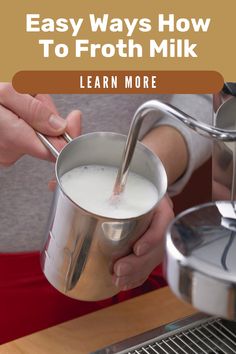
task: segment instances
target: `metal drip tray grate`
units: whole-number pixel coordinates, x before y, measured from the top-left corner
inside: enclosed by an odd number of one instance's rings
[[[136,349],[127,353],[131,354],[140,353],[140,354],[151,353],[158,353],[163,354],[168,353],[184,353],[188,354],[197,353],[215,353],[220,354],[227,353],[231,354],[236,353],[236,336],[231,330],[226,327],[220,319],[216,319],[205,324],[200,325],[195,328],[187,330],[175,335],[169,336],[166,338],[159,341],[154,341],[153,343],[146,346],[142,347],[138,350]]]
[[[236,323],[216,318],[210,318],[200,314],[188,318],[178,321],[145,333],[143,334],[113,345],[96,352],[98,354],[110,354],[114,353],[121,354],[196,354],[236,354]],[[202,317],[201,321],[198,317]]]

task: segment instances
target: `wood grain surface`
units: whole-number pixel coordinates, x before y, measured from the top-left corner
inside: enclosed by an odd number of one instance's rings
[[[193,308],[179,301],[170,291],[168,287],[166,287],[104,309],[92,313],[47,329],[5,344],[0,347],[0,354],[83,354],[87,354],[105,346],[149,330],[164,324],[192,314],[196,312]]]

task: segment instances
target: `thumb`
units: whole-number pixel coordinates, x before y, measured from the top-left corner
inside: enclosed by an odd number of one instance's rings
[[[70,112],[66,118],[67,126],[67,130],[66,128],[67,133],[71,136],[72,139],[80,135],[81,129],[81,113],[79,110],[75,110],[71,112]],[[59,151],[62,149],[65,144],[65,140],[63,138],[53,136],[55,137],[50,137],[50,141],[55,148]]]
[[[33,128],[38,131],[47,135],[51,136],[55,136],[60,135],[65,131],[66,125],[66,121],[58,115],[53,112],[49,107],[39,100],[27,94],[20,94],[16,92],[10,84],[0,84],[0,103],[8,109],[15,113],[18,117],[22,119]]]

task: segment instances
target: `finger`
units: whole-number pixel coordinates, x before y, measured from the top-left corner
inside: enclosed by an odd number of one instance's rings
[[[73,138],[74,138],[80,135],[81,133],[81,112],[78,110],[74,110],[68,115],[66,119],[67,119],[67,131],[69,135]]]
[[[70,112],[66,119],[67,123],[67,131],[69,135],[73,138],[78,136],[79,134],[80,136],[81,126],[80,128],[81,116],[81,112],[77,110]],[[50,137],[49,139],[52,144],[57,150],[59,153],[67,143],[62,136],[58,136],[60,137]]]
[[[43,104],[47,105],[50,110],[55,114],[58,115],[58,113],[55,105],[51,97],[51,96],[44,94],[38,94],[34,97],[37,99],[43,103]]]
[[[114,265],[114,274],[119,277],[126,276],[132,276],[135,274],[148,274],[160,263],[161,263],[163,255],[163,248],[156,246],[157,247],[148,253],[142,256],[138,256],[134,254],[133,253],[116,261]]]
[[[79,134],[80,136],[81,128],[81,112],[77,110],[73,111],[67,116],[67,131],[69,135],[73,138],[78,136]],[[48,182],[48,187],[50,191],[54,191],[56,187],[57,184],[56,179],[53,179]],[[61,140],[60,142],[61,146],[58,146],[58,141],[56,141],[57,138],[51,138],[50,140],[53,141],[53,139],[54,139],[54,144],[57,145],[57,148],[60,149],[65,145],[65,141]]]
[[[134,254],[132,254],[119,260],[115,263],[114,268],[113,281],[116,286],[120,288],[128,287],[129,288],[135,284],[135,285],[139,286],[147,279],[149,275],[156,266],[162,262],[164,249],[163,247],[157,247],[149,253],[139,257]]]
[[[56,179],[53,179],[49,181],[48,184],[48,189],[52,192],[54,192],[56,188],[57,184],[57,183]]]
[[[0,103],[8,109],[15,113],[18,117],[22,119],[36,130],[47,135],[52,136],[56,136],[61,134],[65,131],[66,125],[66,121],[62,118],[54,113],[49,107],[39,100],[27,94],[19,94],[13,89],[12,85],[4,83],[0,83]]]
[[[126,277],[120,278],[119,279],[114,276],[113,275],[112,281],[115,286],[121,291],[125,291],[131,289],[141,286],[147,279],[149,277],[146,277],[138,279],[126,279]]]
[[[140,256],[150,251],[154,247],[158,244],[161,246],[163,243],[166,230],[171,220],[173,219],[174,215],[169,199],[166,197],[164,197],[157,207],[151,223],[148,229],[140,239],[134,244],[133,250],[136,255]]]
[[[21,157],[23,153],[20,149],[16,148],[15,149],[16,140],[14,136],[14,128],[15,130],[14,123],[15,123],[14,118],[15,118],[13,113],[4,108],[5,107],[0,106],[0,130],[1,134],[0,145],[0,165],[3,166],[8,166],[14,163],[17,159]],[[10,124],[8,123],[11,122]]]
[[[35,95],[35,98],[40,101],[49,108],[51,109],[51,110],[54,114],[58,115],[57,109],[50,95],[42,94],[39,94]],[[58,152],[60,152],[63,147],[64,147],[65,143],[64,139],[60,136],[56,136],[55,138],[53,137],[48,137],[48,139],[53,145],[57,147]],[[51,156],[48,158],[47,159],[52,161],[55,162],[55,158],[52,154],[48,152],[48,154]],[[55,189],[55,185],[54,187],[53,184],[48,188],[50,189],[51,187],[52,191]]]
[[[2,137],[0,141],[1,153],[1,158],[4,154],[3,159],[5,162],[10,164],[15,162],[18,158],[25,154],[29,154],[29,155],[43,159],[50,159],[51,154],[47,150],[41,143],[37,137],[34,130],[24,121],[20,119],[12,112],[0,105],[0,129]]]

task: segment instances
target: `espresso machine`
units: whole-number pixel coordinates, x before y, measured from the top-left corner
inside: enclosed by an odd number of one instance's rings
[[[127,340],[97,351],[96,354],[115,353],[125,354],[146,353],[179,353],[236,354],[236,141],[236,99],[236,83],[225,83],[221,92],[213,95],[213,120],[212,127],[200,122],[169,105],[159,103],[158,108],[181,121],[190,128],[213,140],[212,161],[212,201],[208,203],[191,208],[179,214],[168,227],[166,238],[165,271],[168,284],[176,296],[195,307],[200,312],[195,315],[161,327]],[[152,109],[156,105],[153,100]],[[150,102],[146,104],[150,109]]]
[[[213,202],[195,207],[185,211],[179,215],[168,228],[166,244],[166,277],[171,288],[177,296],[188,302],[201,311],[231,320],[236,320],[236,260],[234,256],[236,249],[235,235],[236,227],[236,206],[235,202],[236,172],[236,142],[227,140],[229,131],[234,131],[236,122],[236,111],[235,84],[225,84],[223,91],[213,97],[213,125],[218,129],[224,129],[226,136],[221,139],[214,138],[212,158],[212,196]]]

